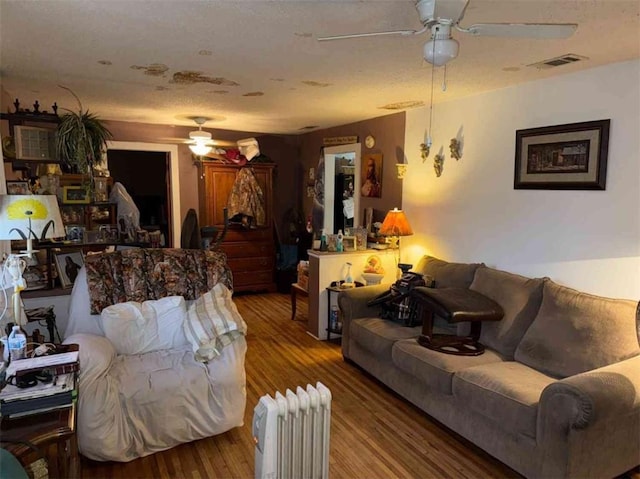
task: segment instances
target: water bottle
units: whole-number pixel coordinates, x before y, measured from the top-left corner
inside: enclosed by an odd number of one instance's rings
[[[10,334],[8,338],[8,344],[11,361],[26,358],[26,349],[27,341],[26,336],[21,330],[20,326],[14,325]]]
[[[337,240],[336,251],[339,252],[343,252],[343,239],[344,235],[343,234],[342,229],[339,229],[337,236]]]
[[[339,309],[337,305],[332,305],[331,308],[330,321],[330,323],[329,327],[331,331],[337,331],[338,329],[339,317]]]

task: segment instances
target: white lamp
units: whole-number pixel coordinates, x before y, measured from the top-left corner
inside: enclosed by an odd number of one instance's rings
[[[33,239],[48,239],[65,236],[65,233],[56,195],[0,195],[0,240],[27,240],[27,249],[17,254],[11,254],[6,258],[5,267],[11,277],[14,288],[14,294],[12,299],[14,320],[17,324],[21,324],[23,320],[22,307],[20,292],[27,286],[22,275],[26,266],[25,257],[31,257],[35,251],[32,246]]]

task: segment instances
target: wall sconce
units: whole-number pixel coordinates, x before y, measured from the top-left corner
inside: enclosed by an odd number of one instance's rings
[[[396,164],[397,172],[397,178],[400,179],[404,179],[405,176],[407,171],[408,165],[403,163],[398,163]]]

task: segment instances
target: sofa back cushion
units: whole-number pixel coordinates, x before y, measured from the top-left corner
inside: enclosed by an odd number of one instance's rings
[[[628,300],[604,298],[580,292],[557,284],[548,279],[544,284],[542,304],[534,321],[524,336],[515,353],[516,360],[542,372],[559,378],[563,378],[618,362],[640,354],[640,349],[636,328],[636,316],[637,302]]]
[[[460,288],[469,288],[473,280],[477,268],[483,264],[477,263],[452,263],[433,257],[424,255],[420,260],[416,267],[412,270],[418,273],[429,276],[434,279],[436,288],[445,288],[449,287]]]
[[[544,280],[540,278],[533,279],[503,271],[481,266],[476,271],[475,276],[470,288],[490,298],[496,302],[503,308],[504,315],[501,321],[489,321],[483,323],[480,338],[481,343],[499,352],[507,358],[512,359],[518,345],[527,330],[535,318],[541,304]]]

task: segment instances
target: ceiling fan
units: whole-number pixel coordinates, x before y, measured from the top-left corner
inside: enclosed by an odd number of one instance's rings
[[[402,30],[379,32],[350,34],[324,37],[319,37],[318,41],[325,41],[354,38],[387,35],[402,35],[406,36],[422,34],[428,30],[431,30],[431,38],[424,46],[423,55],[425,60],[435,66],[440,66],[457,57],[459,45],[451,34],[453,28],[461,32],[477,36],[519,37],[542,39],[552,39],[567,38],[575,32],[578,24],[516,23],[480,23],[464,28],[459,25],[464,16],[469,0],[417,0],[415,6],[418,11],[423,28],[416,30]]]
[[[180,137],[175,137],[161,138],[161,141],[165,141],[173,143],[179,142],[188,145],[191,151],[198,156],[205,156],[211,152],[218,153],[218,150],[232,147],[237,149],[237,141],[213,139],[211,133],[202,130],[202,126],[212,118],[202,116],[187,117],[195,122],[199,129],[189,132],[188,138]]]
[[[198,130],[196,130],[189,132],[189,140],[187,143],[190,149],[195,155],[202,156],[208,154],[216,146],[235,146],[237,142],[230,142],[218,140],[213,140],[210,132],[203,131],[202,127],[206,122],[209,119],[205,117],[194,117],[193,120],[198,126]]]

